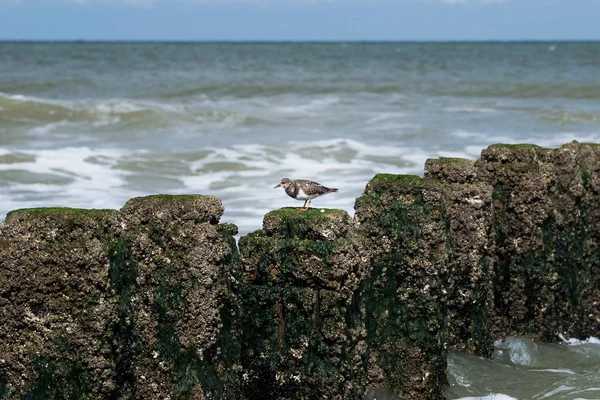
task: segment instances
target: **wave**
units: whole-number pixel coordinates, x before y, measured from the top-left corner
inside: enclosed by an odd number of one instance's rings
[[[594,123],[600,122],[600,116],[597,111],[591,110],[587,112],[583,111],[555,110],[544,110],[536,117],[539,121],[559,124],[563,125],[567,124]]]
[[[460,84],[455,83],[451,86],[440,85],[439,87],[432,87],[428,92],[429,94],[441,96],[488,98],[536,99],[552,99],[595,100],[600,99],[600,84],[588,83],[584,85],[580,85],[575,83],[565,84],[553,82],[549,82],[520,84],[508,84],[505,82],[500,83],[481,81],[471,81]]]
[[[120,99],[111,99],[95,100],[91,99],[69,100],[48,99],[39,97],[7,94],[0,92],[0,123],[27,125],[33,125],[43,130],[51,130],[59,124],[63,126],[74,125],[80,126],[85,125],[87,129],[102,128],[108,126],[116,130],[143,129],[162,129],[184,124],[214,124],[218,126],[250,126],[264,123],[261,119],[233,109],[221,108],[218,104],[203,102],[195,104],[169,103],[148,100]]]
[[[315,207],[330,207],[343,209],[352,214],[355,199],[360,196],[369,180],[377,173],[422,174],[424,161],[431,156],[442,156],[448,153],[433,154],[425,149],[371,144],[349,139],[331,139],[305,142],[291,141],[278,145],[243,144],[223,147],[205,147],[197,150],[176,152],[104,148],[72,147],[38,150],[11,150],[0,147],[0,186],[4,187],[0,197],[1,213],[6,213],[12,208],[52,205],[93,208],[102,207],[118,208],[129,198],[152,193],[200,193],[217,195],[224,201],[226,212],[224,218],[239,225],[241,234],[260,227],[263,215],[274,208],[297,205],[295,200],[272,188],[282,177],[311,179],[340,189],[338,193],[313,201]]]

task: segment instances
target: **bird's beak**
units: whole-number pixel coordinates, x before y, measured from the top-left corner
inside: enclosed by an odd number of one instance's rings
[[[277,188],[281,186],[281,184],[277,184],[274,188]]]

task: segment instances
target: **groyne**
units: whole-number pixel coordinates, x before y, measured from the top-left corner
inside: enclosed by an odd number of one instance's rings
[[[428,159],[423,176],[376,174],[356,202],[353,219],[345,211],[283,208],[266,214],[262,229],[242,237],[236,246],[237,227],[219,222],[224,209],[218,197],[197,195],[144,197],[130,200],[121,210],[31,209],[12,211],[0,227],[0,399],[107,399],[152,398],[191,399],[362,399],[368,391],[384,388],[404,399],[442,399],[446,378],[446,353],[451,348],[491,358],[494,340],[514,334],[542,341],[556,341],[559,335],[582,338],[600,333],[600,145],[573,142],[553,150],[530,145],[493,145],[483,151],[479,160]]]

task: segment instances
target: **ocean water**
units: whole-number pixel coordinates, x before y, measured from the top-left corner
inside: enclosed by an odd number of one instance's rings
[[[0,220],[11,209],[42,206],[64,206],[94,208],[119,208],[131,197],[157,193],[197,193],[218,195],[227,208],[223,220],[237,224],[242,234],[260,228],[263,214],[276,208],[303,204],[272,188],[282,177],[313,179],[340,191],[313,201],[313,206],[343,208],[352,214],[355,200],[373,175],[380,172],[422,174],[426,158],[444,156],[477,158],[484,147],[497,142],[530,142],[553,147],[572,140],[600,142],[600,43],[120,43],[0,43]]]
[[[312,206],[346,209],[352,216],[354,202],[376,172],[422,174],[426,158],[445,156],[477,159],[482,149],[493,143],[533,143],[551,148],[572,140],[600,142],[600,42],[476,43],[34,43],[0,42],[0,221],[12,209],[45,206],[97,208],[119,208],[131,197],[160,193],[199,193],[220,196],[226,209],[222,220],[237,224],[242,234],[261,228],[263,214],[278,207],[303,205],[272,188],[282,177],[313,179],[340,191],[314,200]],[[450,397],[542,399],[599,398],[598,368],[587,374],[581,384],[593,391],[562,390],[559,386],[576,386],[569,372],[527,372],[528,379],[538,375],[557,378],[553,384],[546,380],[538,392],[524,391],[521,396],[510,389],[523,383],[512,378],[524,373],[521,367],[452,354],[449,372],[468,365],[457,373],[470,387],[455,382]],[[577,372],[581,358],[562,366],[563,355],[556,356],[556,365],[536,368]],[[481,383],[482,371],[490,371],[489,383]],[[493,378],[495,372],[507,379]]]

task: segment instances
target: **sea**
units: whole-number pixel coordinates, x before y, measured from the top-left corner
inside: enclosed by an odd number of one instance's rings
[[[274,187],[283,177],[314,180],[340,191],[313,200],[313,207],[345,209],[352,215],[354,202],[376,173],[421,174],[427,158],[460,157],[475,159],[492,143],[531,143],[552,148],[574,140],[600,143],[600,42],[306,42],[279,43],[115,42],[0,42],[0,221],[12,209],[52,206],[120,209],[129,198],[160,193],[176,194],[195,193],[217,195],[226,209],[221,221],[237,224],[241,235],[261,228],[264,213],[282,207],[303,205]],[[540,353],[531,364],[516,363],[510,356],[484,360],[458,353],[449,354],[450,385],[448,399],[600,399],[600,345],[594,337],[579,343],[566,338],[558,344],[527,343],[526,349]],[[512,354],[505,343],[497,343],[497,351]],[[516,344],[527,340],[513,337]]]

